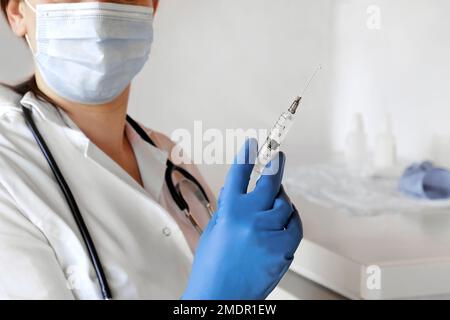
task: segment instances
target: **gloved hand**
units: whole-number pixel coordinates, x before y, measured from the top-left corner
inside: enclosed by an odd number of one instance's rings
[[[281,185],[285,161],[285,156],[281,153],[273,160],[279,163],[279,169],[276,174],[261,176],[253,192],[247,193],[247,189],[251,172],[256,155],[257,145],[256,139],[247,140],[245,145],[229,170],[224,186],[221,191],[218,203],[218,209],[202,234],[196,253],[188,285],[182,298],[189,300],[203,299],[208,300],[240,300],[265,299],[276,286],[288,269],[302,237],[301,222],[297,211],[290,201]],[[251,160],[239,165],[238,159],[247,159],[249,155]]]

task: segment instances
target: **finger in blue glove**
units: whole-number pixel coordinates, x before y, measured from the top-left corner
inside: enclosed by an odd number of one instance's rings
[[[246,193],[256,154],[253,150],[257,150],[257,140],[251,139],[246,142],[229,170],[224,186],[221,191],[217,210],[203,233],[197,248],[190,278],[182,299],[227,299],[236,300],[265,299],[276,286],[288,269],[302,237],[302,226],[298,212],[294,207],[281,184],[286,156],[280,152],[275,159],[278,170],[272,174],[263,174],[252,192]],[[243,164],[242,159],[247,159]],[[273,166],[273,162],[267,166]]]

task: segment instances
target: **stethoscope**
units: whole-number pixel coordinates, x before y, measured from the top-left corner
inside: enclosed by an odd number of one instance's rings
[[[29,108],[22,106],[23,113],[28,127],[32,133],[38,145],[47,161],[68,204],[78,227],[85,244],[99,282],[100,287],[103,299],[108,300],[112,299],[111,291],[103,267],[92,239],[80,211],[76,201],[71,191],[44,139],[37,128],[32,116],[32,112]],[[172,198],[179,208],[185,215],[200,235],[202,231],[199,225],[190,213],[189,205],[184,198],[181,192],[181,187],[180,183],[175,185],[173,179],[173,175],[176,171],[183,176],[199,201],[204,205],[211,218],[212,214],[212,208],[208,197],[204,189],[197,179],[182,167],[175,165],[172,161],[168,159],[165,174],[165,181]],[[140,136],[145,141],[155,147],[157,147],[148,135],[137,122],[127,115],[127,121]]]

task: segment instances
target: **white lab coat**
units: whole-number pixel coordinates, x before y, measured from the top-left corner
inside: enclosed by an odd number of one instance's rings
[[[198,239],[196,231],[174,204],[164,181],[167,157],[174,144],[162,134],[147,130],[159,149],[143,141],[127,123],[126,132],[135,153],[144,185],[144,189],[84,135],[63,111],[29,93],[23,97],[0,85],[0,299],[97,299],[101,297],[97,279],[78,229],[65,199],[23,118],[21,103],[31,109],[37,126],[51,151],[74,195],[97,249],[114,297],[118,299],[177,299],[181,296],[190,272],[194,249]],[[215,207],[215,198],[195,166],[184,166],[201,181]],[[203,227],[207,222],[207,215],[199,209],[195,212]]]

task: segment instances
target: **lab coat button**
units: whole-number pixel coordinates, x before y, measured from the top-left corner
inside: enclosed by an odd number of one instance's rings
[[[171,229],[167,227],[165,227],[162,231],[165,236],[168,237],[171,235]]]

